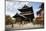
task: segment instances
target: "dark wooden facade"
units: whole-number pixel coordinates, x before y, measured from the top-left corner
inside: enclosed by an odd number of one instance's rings
[[[29,7],[25,5],[24,6],[21,10],[20,8],[19,10],[21,13],[20,14],[26,17],[30,20],[33,21],[34,15],[32,6],[30,7]]]
[[[22,9],[17,9],[22,13],[18,14],[17,14],[14,16],[12,17],[16,18],[16,20],[21,22],[24,21],[33,22],[34,15],[33,10],[33,8],[31,7],[29,7],[25,5],[24,6]]]
[[[38,17],[36,19],[36,23],[39,24],[44,24],[44,3],[42,3],[40,7],[41,8],[37,13]]]

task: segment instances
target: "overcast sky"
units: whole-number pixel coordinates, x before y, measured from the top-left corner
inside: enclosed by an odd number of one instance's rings
[[[32,6],[33,8],[35,18],[37,16],[36,13],[40,8],[38,7],[42,4],[39,2],[14,2],[6,1],[6,15],[14,16],[16,13],[20,13],[21,12],[17,10],[20,9],[25,5],[25,4],[30,7]]]

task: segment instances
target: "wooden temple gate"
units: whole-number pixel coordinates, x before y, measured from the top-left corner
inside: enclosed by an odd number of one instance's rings
[[[16,18],[16,21],[19,22],[25,21],[32,22],[33,22],[34,15],[32,6],[30,7],[29,7],[25,5],[24,6],[22,9],[17,9],[22,13],[18,14],[17,14],[14,16],[12,17]]]

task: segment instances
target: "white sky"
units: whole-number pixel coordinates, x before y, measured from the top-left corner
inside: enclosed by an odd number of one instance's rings
[[[36,17],[37,16],[36,13],[40,8],[38,7],[42,4],[38,2],[14,2],[6,1],[6,15],[14,16],[16,13],[20,13],[21,12],[16,9],[21,9],[25,4],[30,7],[33,6],[34,16]]]

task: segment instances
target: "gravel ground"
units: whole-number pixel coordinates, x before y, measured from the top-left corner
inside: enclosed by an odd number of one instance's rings
[[[30,23],[26,24],[13,24],[13,28],[12,25],[8,25],[4,26],[7,28],[4,30],[8,31],[12,31],[13,29],[13,31],[17,29],[23,29],[21,30],[26,29],[32,29],[39,28],[43,28],[43,25],[37,24]]]

